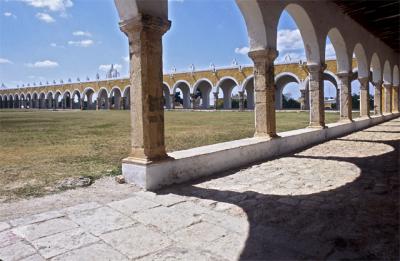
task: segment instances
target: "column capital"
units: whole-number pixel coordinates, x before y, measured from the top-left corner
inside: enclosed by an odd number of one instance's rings
[[[147,29],[153,31],[157,31],[161,34],[163,34],[169,30],[171,25],[171,21],[157,17],[145,14],[140,14],[136,17],[128,20],[121,21],[119,24],[120,26],[120,30],[126,34],[129,38],[132,33],[136,33]]]
[[[255,63],[258,62],[262,62],[266,61],[267,62],[271,62],[271,63],[278,57],[279,53],[276,49],[270,48],[266,48],[268,49],[254,50],[249,52],[248,55]]]
[[[342,78],[348,77],[349,78],[353,75],[352,71],[340,71],[342,72],[337,72],[336,75],[337,77]]]
[[[361,88],[366,87],[366,88],[368,87],[369,77],[361,77],[363,78],[358,78],[358,80],[360,83],[361,84]]]
[[[384,82],[383,85],[384,88],[391,88],[392,86],[392,84],[390,83]]]
[[[372,83],[375,87],[379,88],[383,86],[382,85],[383,81],[381,80],[377,80],[379,81],[373,81]]]
[[[307,63],[305,67],[305,68],[308,72],[308,73],[312,74],[310,73],[323,72],[327,67],[328,66],[324,63]]]

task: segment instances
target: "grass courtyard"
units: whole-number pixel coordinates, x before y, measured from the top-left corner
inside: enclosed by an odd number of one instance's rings
[[[107,175],[115,175],[120,174],[121,159],[127,156],[130,150],[129,121],[129,111],[24,111],[0,110],[0,202],[26,197],[43,195],[54,191],[55,184],[68,177],[89,176],[97,178]],[[166,145],[168,151],[182,150],[199,146],[233,140],[252,136],[254,132],[254,112],[189,112],[169,111],[165,113],[166,130]],[[308,112],[277,112],[277,119],[278,132],[302,128],[308,125]],[[339,117],[337,113],[326,113],[326,123],[336,122]]]

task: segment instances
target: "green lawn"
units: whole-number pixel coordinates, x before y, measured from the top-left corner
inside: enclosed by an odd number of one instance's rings
[[[128,155],[130,146],[129,127],[129,111],[22,111],[0,110],[0,201],[23,197],[40,195],[52,192],[55,184],[66,177],[91,176],[96,178],[106,175],[120,174],[121,159]],[[252,136],[254,132],[254,112],[183,112],[173,111],[165,113],[166,127],[166,145],[168,151],[179,150]],[[279,132],[306,127],[308,123],[308,113],[302,112],[282,112],[277,114],[277,124]],[[327,123],[337,121],[339,115],[335,113],[326,113]]]

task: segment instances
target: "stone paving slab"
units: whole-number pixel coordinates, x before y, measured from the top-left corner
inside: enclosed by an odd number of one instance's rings
[[[157,194],[152,192],[135,191],[113,202],[92,201],[56,210],[0,222],[0,260],[23,260],[27,261],[56,260],[219,260],[335,260],[340,259],[377,260],[382,259],[399,260],[399,254],[400,184],[399,170],[400,120],[396,120],[306,149],[300,152],[251,166],[243,169],[164,189]]]
[[[32,241],[39,238],[44,237],[51,235],[78,227],[78,225],[71,221],[67,219],[63,218],[59,218],[50,220],[36,224],[33,224],[16,228],[11,231],[15,234],[30,241]]]
[[[69,215],[70,218],[84,229],[93,234],[97,236],[104,233],[114,230],[119,229],[133,225],[135,221],[108,207],[102,207],[100,208],[92,209],[74,213]]]
[[[158,251],[167,247],[171,245],[172,241],[166,236],[154,231],[147,227],[140,224],[136,226],[108,233],[100,236],[101,238],[115,249],[119,251],[130,258],[137,258],[145,256]]]
[[[36,240],[32,242],[35,247],[44,258],[50,258],[81,247],[99,241],[99,239],[80,228],[70,230]]]

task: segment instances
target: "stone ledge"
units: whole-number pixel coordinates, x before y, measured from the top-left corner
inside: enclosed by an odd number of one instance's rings
[[[269,140],[261,138],[249,138],[227,142],[204,146],[196,148],[168,153],[172,160],[144,165],[140,164],[124,159],[122,166],[122,171],[127,183],[133,183],[147,190],[155,190],[168,185],[175,184],[229,170],[246,166],[253,163],[295,151],[308,146],[313,145],[357,131],[399,117],[400,113],[380,116],[371,116],[371,118],[358,118],[351,122],[340,122],[328,124],[326,129],[316,129],[308,128],[278,133],[281,138]]]

